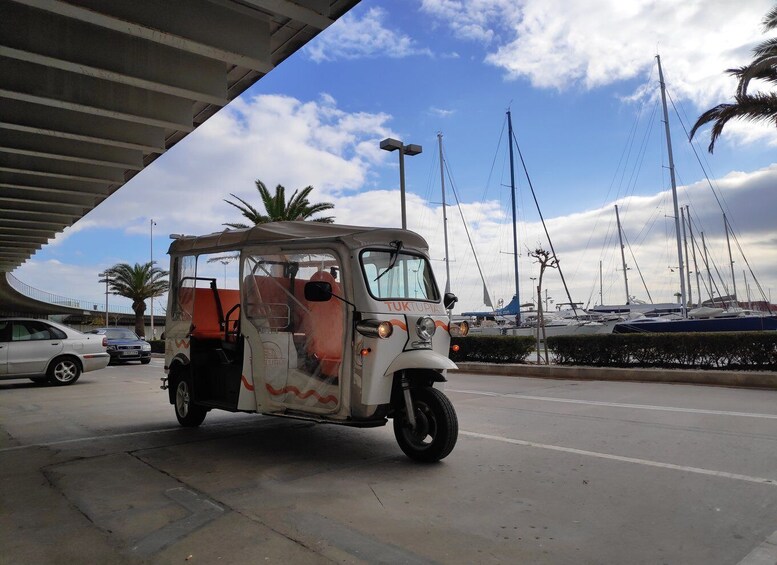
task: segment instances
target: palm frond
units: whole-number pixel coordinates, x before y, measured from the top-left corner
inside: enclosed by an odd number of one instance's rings
[[[154,266],[152,261],[141,264],[137,263],[133,266],[127,263],[119,263],[105,270],[101,283],[107,283],[111,293],[128,298],[132,301],[132,307],[135,314],[135,329],[138,334],[143,336],[143,315],[146,308],[145,301],[166,292],[169,288],[169,282],[166,278],[170,273]]]
[[[746,96],[749,85],[752,80],[764,80],[768,82],[773,82],[777,81],[777,56],[757,58],[749,65],[736,69],[730,69],[730,74],[739,77],[739,83],[737,89],[737,96]]]
[[[223,225],[231,228],[240,229],[263,223],[279,221],[311,220],[312,215],[334,208],[334,204],[328,202],[311,204],[309,200],[309,196],[313,190],[313,186],[308,186],[300,190],[295,190],[287,202],[286,195],[286,188],[280,184],[276,185],[275,194],[271,193],[267,187],[261,180],[257,179],[255,185],[259,193],[260,199],[265,209],[264,215],[243,199],[233,194],[230,195],[241,204],[227,200],[224,201],[239,210],[250,223],[249,225],[241,223],[224,223]],[[332,224],[335,217],[327,217],[314,220]]]
[[[767,32],[777,27],[777,6],[775,6],[767,13],[762,21],[762,24],[764,28],[764,32]]]
[[[777,94],[760,94],[737,96],[734,104],[721,104],[704,112],[691,129],[690,137],[692,138],[698,129],[707,123],[714,122],[710,133],[711,141],[707,151],[713,153],[715,143],[722,133],[725,126],[731,119],[743,119],[749,121],[772,121],[777,127]]]
[[[759,80],[770,85],[777,85],[777,38],[771,38],[759,44],[754,50],[755,57],[750,64],[742,67],[729,69],[725,72],[739,79],[734,103],[719,104],[703,113],[697,120],[690,132],[691,139],[704,124],[713,123],[710,133],[711,140],[707,150],[713,154],[715,143],[722,133],[725,126],[732,118],[758,122],[762,121],[771,122],[777,126],[777,93],[747,93],[752,80]],[[777,4],[766,15],[763,20],[764,32],[777,28]]]
[[[766,56],[773,55],[777,53],[777,38],[771,38],[761,43],[754,48],[753,52],[756,57],[761,57]]]

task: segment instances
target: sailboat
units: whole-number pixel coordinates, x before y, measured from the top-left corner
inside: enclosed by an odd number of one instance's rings
[[[681,213],[678,200],[668,112],[666,100],[666,90],[661,63],[660,56],[656,56],[658,69],[665,130],[667,152],[674,211],[675,227],[680,283],[679,319],[668,319],[660,317],[644,317],[618,323],[613,327],[613,333],[668,332],[728,332],[777,330],[777,315],[751,315],[741,310],[726,315],[722,310],[717,311],[697,309],[689,312],[686,305],[686,278],[683,249],[681,238]],[[724,214],[724,222],[726,226],[726,236],[728,240],[728,224]]]
[[[463,312],[460,316],[477,319],[486,323],[471,328],[472,334],[509,335],[521,335],[532,336],[538,333],[537,325],[541,324],[544,336],[577,334],[610,333],[617,320],[604,320],[601,316],[589,314],[579,308],[570,300],[571,310],[567,313],[543,313],[540,321],[540,311],[522,312],[520,300],[519,285],[517,224],[516,211],[516,192],[513,145],[514,139],[510,109],[507,113],[513,234],[514,281],[515,292],[509,304],[501,308],[484,311]],[[481,271],[484,287],[484,304],[492,306],[486,285]],[[553,246],[546,228],[546,233],[552,250]],[[442,150],[440,150],[440,160],[442,164]],[[543,225],[545,224],[538,206]]]

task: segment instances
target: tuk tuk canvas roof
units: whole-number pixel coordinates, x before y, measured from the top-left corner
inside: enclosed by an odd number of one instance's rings
[[[414,232],[397,228],[369,227],[352,226],[308,221],[286,221],[267,223],[244,229],[223,231],[201,236],[183,236],[173,241],[168,251],[170,255],[213,253],[232,250],[252,245],[309,240],[311,244],[317,242],[338,241],[351,248],[372,244],[385,243],[396,240],[402,240],[405,246],[427,251],[429,246],[422,237]]]

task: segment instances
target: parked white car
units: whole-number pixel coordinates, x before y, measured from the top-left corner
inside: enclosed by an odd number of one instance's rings
[[[46,320],[19,318],[0,318],[0,380],[26,378],[39,382],[49,381],[55,385],[70,385],[77,381],[82,372],[93,371],[106,367],[110,359],[106,349],[106,340],[104,336],[84,334],[69,327]]]

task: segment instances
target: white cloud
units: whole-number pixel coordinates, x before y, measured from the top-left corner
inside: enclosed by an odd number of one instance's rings
[[[527,79],[535,87],[562,90],[574,87],[590,89],[633,79],[643,79],[651,73],[656,53],[661,54],[668,86],[675,98],[691,100],[699,110],[732,100],[736,82],[724,70],[750,62],[752,46],[766,38],[762,33],[761,20],[774,3],[769,0],[754,0],[733,6],[728,0],[712,0],[701,2],[682,0],[629,1],[605,0],[571,3],[566,0],[478,0],[469,2],[452,0],[423,0],[421,9],[448,25],[459,37],[482,42],[486,50],[485,61],[504,70],[507,79]],[[775,142],[774,128],[750,124],[745,127],[727,126],[727,132],[743,143],[766,139]]]
[[[458,33],[462,37],[493,41],[486,61],[504,69],[511,78],[523,77],[540,87],[565,88],[578,83],[590,88],[642,75],[652,66],[652,59],[658,51],[663,54],[684,93],[705,104],[730,91],[718,78],[724,69],[747,61],[752,46],[761,38],[760,21],[771,5],[770,0],[756,0],[740,5],[734,11],[727,0],[717,0],[705,3],[670,0],[620,2],[616,0],[596,0],[575,4],[562,0],[480,0],[472,2],[455,2],[451,0],[423,0],[422,9],[447,23],[455,31],[473,26],[483,30],[474,36]],[[709,92],[712,79],[715,92]]]
[[[233,193],[255,202],[254,180],[259,178],[272,187],[280,182],[291,190],[313,184],[315,200],[333,201],[338,224],[397,226],[401,224],[398,190],[373,190],[373,169],[380,164],[394,166],[395,158],[378,149],[378,140],[395,135],[388,126],[390,115],[343,111],[329,95],[307,102],[284,96],[267,95],[234,102],[167,153],[77,224],[80,230],[109,228],[147,237],[149,216],[157,220],[156,235],[179,232],[200,234],[220,230],[224,222],[240,220],[236,212],[222,200]],[[598,297],[599,261],[603,261],[605,273],[605,302],[622,302],[622,275],[614,235],[612,202],[600,208],[555,218],[544,210],[574,301]],[[777,234],[772,217],[777,205],[777,165],[753,172],[732,172],[717,182],[748,259],[765,286],[777,284]],[[677,264],[673,240],[666,235],[673,230],[671,202],[666,193],[628,198],[619,202],[624,228],[655,301],[671,300],[678,279],[668,268]],[[512,230],[508,214],[498,201],[464,203],[462,208],[494,299],[509,301],[512,295]],[[97,282],[97,273],[124,257],[105,257],[90,268],[52,261],[27,261],[16,274],[23,281],[45,291],[55,279],[59,295],[99,299],[103,290]],[[448,209],[452,289],[461,299],[458,311],[482,309],[482,285],[457,209]],[[700,183],[680,188],[680,201],[690,203],[697,230],[704,230],[711,253],[722,272],[727,264],[720,212],[707,186]],[[414,193],[407,194],[408,226],[428,239],[440,287],[444,286],[442,210]],[[548,246],[539,224],[520,222],[521,294],[527,295],[537,268],[526,255],[526,247]],[[559,278],[551,272],[545,286],[557,302],[565,302]],[[629,259],[632,293],[644,298],[633,259]],[[742,277],[743,260],[736,257],[737,277]],[[476,193],[463,187],[459,194]]]
[[[385,153],[378,149],[380,139],[394,135],[386,124],[390,118],[387,114],[343,111],[329,95],[308,103],[281,95],[263,95],[248,100],[238,99],[199,128],[196,134],[188,137],[79,222],[89,227],[107,227],[124,229],[127,233],[148,234],[148,218],[153,217],[163,232],[204,233],[222,229],[222,223],[239,220],[235,210],[222,201],[232,193],[247,199],[256,198],[255,180],[260,179],[272,189],[277,184],[283,184],[289,192],[310,185],[316,187],[313,195],[315,200],[331,200],[332,196],[368,185],[371,165],[385,160]],[[155,209],[149,209],[148,202],[155,202]]]
[[[318,62],[381,56],[395,58],[401,58],[418,55],[431,56],[431,50],[421,47],[410,37],[387,28],[385,24],[386,13],[382,8],[372,7],[361,18],[350,12],[346,14],[304,48],[305,53],[314,61]]]
[[[446,22],[458,37],[471,40],[483,42],[487,44],[500,39],[503,33],[509,33],[510,23],[519,19],[520,15],[520,3],[513,0],[422,0],[421,10],[426,12]]]
[[[456,113],[455,110],[439,108],[435,107],[432,107],[428,110],[431,114],[441,118],[446,118]]]
[[[604,302],[621,303],[625,298],[613,203],[608,203],[601,208],[548,219],[547,224],[574,301],[597,303],[599,299],[599,261],[603,261],[604,281]],[[648,296],[641,282],[637,266],[641,271],[654,302],[670,301],[679,287],[679,275],[671,270],[678,265],[675,240],[672,202],[668,191],[648,196],[634,196],[618,201],[623,229],[634,255],[627,249],[631,294],[646,300]],[[777,282],[777,233],[771,213],[777,206],[777,165],[749,173],[733,172],[714,182],[747,261],[766,290]],[[464,207],[476,249],[494,300],[501,298],[508,303],[514,291],[512,252],[512,226],[504,213],[498,213],[498,203],[492,202],[477,210],[473,204]],[[680,204],[690,206],[698,249],[697,262],[702,271],[700,231],[704,230],[709,256],[727,284],[731,285],[722,213],[705,181],[678,188]],[[460,222],[455,214],[449,213],[453,262],[451,266],[454,292],[461,298],[460,311],[483,309],[481,284],[476,265]],[[541,224],[534,222],[518,222],[522,303],[527,301],[531,292],[530,276],[537,276],[538,267],[526,253],[538,246],[549,249]],[[754,299],[757,291],[748,268],[739,252],[737,242],[732,242],[739,295],[745,297],[743,269],[747,269],[747,277]],[[556,302],[567,302],[560,278],[555,271],[547,274],[545,286]],[[442,232],[427,229],[422,233],[430,239],[433,257],[443,257]],[[441,225],[441,212],[436,210],[437,218],[421,225]],[[696,276],[692,274],[692,294],[696,296]],[[439,277],[445,270],[438,265],[436,271]],[[717,280],[719,293],[725,284]]]
[[[622,303],[625,297],[613,206],[612,201],[598,208],[565,216],[547,218],[548,229],[555,245],[573,301],[599,303],[599,260],[604,264],[604,303]],[[618,201],[625,235],[631,249],[626,248],[631,294],[643,299],[648,298],[639,276],[638,266],[654,302],[671,301],[679,285],[677,262],[672,205],[668,192],[653,195],[629,197]],[[750,173],[733,172],[714,182],[726,207],[738,240],[766,293],[777,282],[777,233],[771,213],[777,207],[777,169],[776,165]],[[508,303],[514,291],[512,254],[512,229],[508,213],[498,201],[463,203],[462,210],[494,303],[500,298]],[[722,283],[714,273],[719,294],[731,281],[721,212],[705,181],[679,188],[681,205],[690,204],[698,251],[697,262],[701,265],[700,231],[704,231],[709,255],[714,266],[726,282]],[[448,209],[452,291],[460,297],[457,312],[484,309],[481,278],[457,208]],[[354,193],[341,192],[328,198],[334,203],[338,224],[397,226],[401,224],[399,191],[395,190],[367,190]],[[101,291],[96,274],[104,265],[95,267],[94,274],[84,274],[83,268],[54,261],[41,262],[29,261],[18,270],[17,277],[36,288],[49,289],[52,278],[56,278],[59,295],[99,299]],[[407,196],[408,228],[424,236],[430,244],[430,254],[439,286],[444,288],[445,278],[442,208],[410,192]],[[531,301],[531,276],[537,276],[538,268],[526,252],[537,247],[549,248],[540,223],[520,221],[519,225],[521,302]],[[558,272],[548,271],[544,285],[555,302],[567,302]],[[739,295],[745,297],[743,269],[748,267],[732,241]],[[208,229],[185,231],[203,233],[220,228],[211,217]],[[754,300],[758,292],[748,269],[747,277]],[[692,294],[696,297],[696,282],[692,275]],[[225,209],[218,194],[216,205]],[[198,183],[194,175],[187,178],[193,184]],[[148,231],[147,220],[142,227]]]

